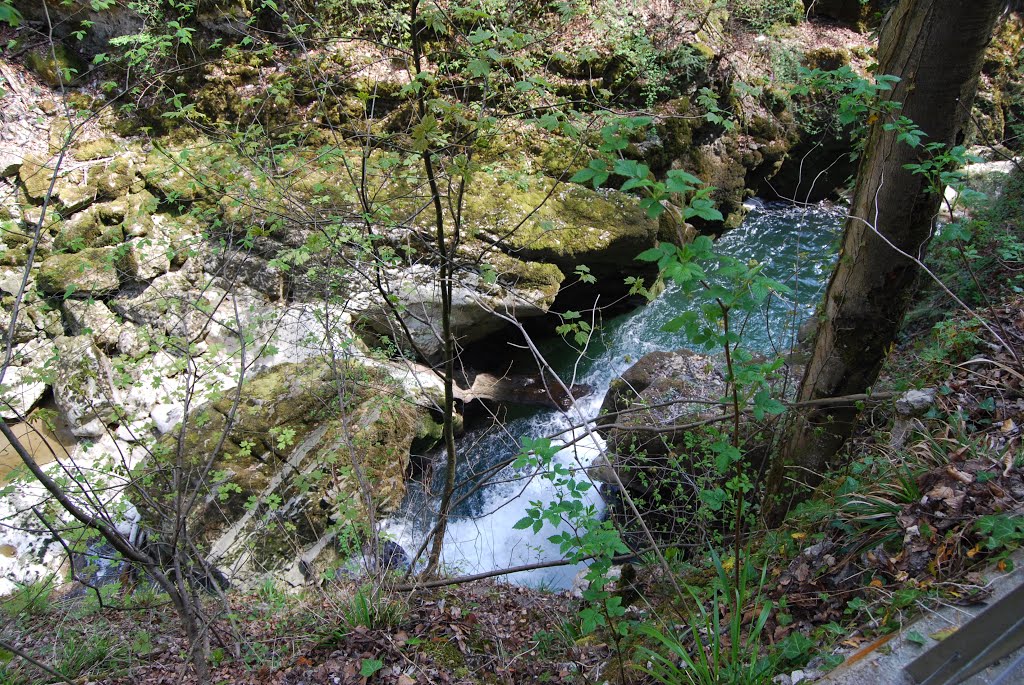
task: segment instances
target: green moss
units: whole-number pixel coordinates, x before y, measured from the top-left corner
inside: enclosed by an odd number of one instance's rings
[[[49,190],[53,173],[53,169],[46,160],[34,154],[27,154],[24,159],[18,171],[18,177],[29,199],[34,202],[41,203]]]
[[[62,295],[67,292],[89,295],[101,295],[111,293],[121,285],[117,265],[119,256],[113,248],[89,248],[75,254],[61,254],[50,256],[40,265],[36,280],[38,288],[44,293],[50,295]]]
[[[471,233],[482,231],[498,238],[521,258],[555,264],[572,262],[581,257],[602,261],[623,259],[623,248],[652,242],[658,230],[657,221],[649,219],[633,198],[619,193],[599,193],[574,184],[562,184],[552,192],[554,182],[547,179],[535,179],[525,188],[480,176],[468,193],[465,214]]]
[[[825,46],[810,50],[804,54],[803,64],[811,69],[820,69],[824,71],[833,71],[849,64],[851,60],[851,56],[848,50],[840,47],[833,47]]]
[[[41,81],[50,87],[57,88],[71,83],[85,71],[85,66],[81,59],[61,43],[47,43],[44,47],[36,49],[28,53],[25,58],[25,65],[38,76]]]
[[[74,157],[81,161],[89,161],[103,158],[112,157],[119,153],[122,147],[110,138],[99,138],[78,143],[73,150]]]

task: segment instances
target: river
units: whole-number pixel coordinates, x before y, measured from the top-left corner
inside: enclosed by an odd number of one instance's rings
[[[641,308],[602,323],[582,357],[560,340],[550,340],[541,346],[542,353],[566,384],[586,384],[594,390],[566,412],[519,408],[507,410],[487,427],[468,431],[459,441],[460,468],[456,480],[467,482],[456,495],[466,494],[474,483],[473,476],[517,454],[522,436],[551,437],[559,444],[573,443],[555,458],[568,467],[585,467],[602,452],[603,442],[585,426],[596,416],[610,382],[646,353],[689,346],[680,333],[666,333],[661,328],[679,313],[700,304],[670,285],[656,300]],[[787,284],[794,291],[787,298],[773,297],[763,310],[741,323],[747,347],[766,354],[791,350],[799,324],[809,317],[820,299],[833,263],[843,212],[828,206],[799,207],[755,202],[743,225],[716,241],[719,253],[764,263],[766,276]],[[487,486],[469,495],[453,511],[444,547],[444,566],[449,573],[475,573],[560,558],[559,550],[546,539],[557,532],[549,524],[538,534],[512,529],[533,501],[549,502],[556,494],[547,480],[505,467]],[[400,513],[384,523],[384,532],[411,552],[417,548],[433,521],[436,499],[420,484],[412,484]],[[507,577],[514,583],[558,589],[569,588],[580,567],[565,566],[520,572]],[[595,486],[588,491],[589,501],[601,512],[604,506]],[[431,490],[436,493],[444,475],[435,472]],[[441,455],[432,455],[435,463],[444,463]]]

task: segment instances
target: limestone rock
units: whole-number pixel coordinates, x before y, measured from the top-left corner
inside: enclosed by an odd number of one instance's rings
[[[61,337],[56,340],[57,356],[54,368],[54,398],[70,427],[73,434],[79,437],[97,437],[104,434],[106,425],[117,419],[117,402],[110,363],[107,357],[88,336]]]
[[[14,337],[15,344],[27,343],[36,338],[37,334],[36,326],[29,316],[25,315],[23,309],[15,324]],[[9,322],[13,313],[11,306],[4,304],[0,304],[0,316],[2,316],[4,321]]]
[[[410,447],[423,425],[420,419],[427,411],[409,402],[397,384],[381,372],[352,362],[340,370],[346,375],[340,386],[326,361],[283,365],[256,376],[244,384],[236,407],[235,390],[224,392],[222,398],[194,411],[163,439],[174,450],[183,431],[185,457],[200,465],[213,456],[212,471],[225,479],[217,483],[197,483],[204,492],[191,522],[211,560],[229,573],[233,582],[251,580],[259,574],[291,568],[300,555],[332,554],[334,535],[360,535],[367,524],[364,494],[359,481],[370,484],[370,495],[380,513],[395,509],[404,494]],[[158,528],[163,520],[158,510],[164,495],[152,491],[154,506],[139,503],[147,524]],[[153,414],[160,429],[175,419],[170,415],[157,417],[158,407]],[[211,451],[221,443],[224,448],[214,456]],[[339,398],[338,387],[346,388]]]
[[[6,369],[3,380],[0,384],[0,415],[6,420],[23,420],[45,392],[47,386],[41,379],[37,371],[30,368],[11,366]]]
[[[7,178],[17,174],[24,161],[24,154],[22,150],[4,146],[0,148],[0,178]]]
[[[659,222],[648,217],[633,197],[617,192],[597,192],[576,184],[563,184],[552,190],[554,182],[548,179],[538,180],[527,191],[508,183],[500,183],[482,177],[474,183],[466,199],[465,217],[472,233],[519,260],[554,264],[565,274],[573,274],[579,265],[586,265],[597,280],[595,286],[622,295],[629,289],[623,285],[623,277],[632,275],[649,277],[655,274],[650,265],[632,259],[639,253],[653,246],[659,235]]]
[[[284,298],[286,285],[283,271],[269,265],[268,260],[247,252],[232,252],[212,253],[206,261],[206,271],[219,275],[216,284],[231,291],[233,284],[242,283],[265,295],[272,301],[278,301]]]
[[[602,407],[602,416],[598,422],[599,431],[606,436],[605,460],[597,463],[594,475],[601,481],[616,484],[615,474],[644,514],[644,525],[657,536],[683,536],[703,503],[700,499],[702,489],[714,490],[724,476],[715,467],[715,456],[707,446],[708,440],[700,428],[670,430],[673,425],[687,424],[721,413],[714,404],[726,393],[723,377],[714,359],[685,350],[647,354],[611,384]],[[638,528],[630,507],[621,506],[617,487],[605,487],[601,492],[608,498],[612,513],[630,534]]]
[[[203,312],[214,310],[219,293],[210,289],[200,292],[195,289],[187,274],[181,270],[156,277],[146,289],[114,298],[108,303],[113,311],[132,323],[149,326],[154,330],[196,341],[207,327],[209,316]]]
[[[117,346],[121,335],[121,325],[111,311],[102,301],[94,300],[77,300],[69,299],[62,302],[62,309],[69,326],[70,332],[76,335],[91,335],[99,346],[108,349]]]
[[[659,426],[663,427],[677,422],[680,417],[695,418],[702,414],[715,413],[715,406],[707,404],[723,398],[726,388],[719,365],[713,358],[683,349],[669,352],[654,352],[644,356],[618,378],[612,381],[601,407],[598,429],[605,435],[610,452],[620,455],[633,451],[664,455],[671,449],[667,445],[680,442],[680,435],[633,430],[629,427]],[[607,430],[600,427],[612,423],[624,426]]]
[[[53,195],[56,202],[65,214],[69,215],[87,207],[95,201],[98,193],[97,188],[88,181],[87,174],[81,170],[66,172],[62,171],[55,184]]]
[[[500,276],[490,281],[479,274],[465,273],[453,288],[451,320],[454,336],[462,346],[481,339],[509,325],[503,316],[513,316],[520,320],[542,315],[548,311],[558,291],[563,276],[556,266],[518,263],[522,271],[533,268],[532,278],[514,279],[506,286]],[[427,265],[415,265],[389,276],[388,287],[401,307],[403,321],[410,333],[417,351],[428,360],[436,359],[443,350],[440,325],[441,317],[440,293],[434,268]],[[392,321],[390,311],[377,298],[363,300],[356,308],[361,310],[362,322],[392,340],[405,341],[404,332]]]
[[[40,266],[36,281],[40,290],[47,295],[62,295],[70,291],[72,295],[87,296],[96,296],[108,294],[118,289],[121,280],[118,265],[118,255],[114,248],[88,248],[76,254],[59,254],[48,257]]]
[[[139,237],[133,238],[127,242],[128,250],[125,260],[125,270],[132,277],[139,280],[150,280],[166,273],[171,270],[170,251],[170,242],[161,235],[152,235],[147,237]]]
[[[76,252],[85,248],[98,247],[109,247],[119,245],[124,239],[123,230],[117,222],[110,222],[103,220],[110,216],[109,207],[102,205],[93,205],[85,210],[77,213],[62,225],[53,243],[56,249],[69,252]]]
[[[81,161],[90,161],[105,158],[112,157],[117,154],[122,150],[122,146],[112,139],[103,137],[89,140],[79,140],[75,142],[74,151],[75,158]]]
[[[18,170],[18,177],[29,199],[35,202],[42,202],[49,189],[53,172],[52,164],[37,154],[26,154]]]
[[[136,187],[136,181],[139,177],[139,169],[133,157],[128,155],[114,157],[105,167],[93,171],[92,181],[95,185],[99,197],[112,200],[143,189],[141,183]]]

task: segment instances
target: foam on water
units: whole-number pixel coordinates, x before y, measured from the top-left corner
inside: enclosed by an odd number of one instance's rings
[[[646,353],[688,346],[686,340],[661,328],[681,312],[701,304],[671,286],[659,298],[647,306],[604,323],[584,359],[576,357],[559,344],[545,346],[548,358],[566,382],[590,385],[594,392],[578,401],[568,413],[543,410],[504,422],[501,430],[484,435],[474,431],[459,440],[459,458],[465,461],[456,480],[516,455],[518,436],[552,436],[563,444],[582,438],[557,454],[557,461],[571,468],[586,468],[605,447],[599,436],[580,426],[595,418],[611,381]],[[765,275],[788,285],[794,292],[785,298],[775,297],[756,321],[748,321],[744,332],[749,346],[766,353],[791,349],[797,325],[812,314],[831,269],[834,239],[841,222],[841,212],[821,207],[802,209],[757,203],[743,226],[720,239],[719,250],[741,259],[765,262]],[[483,491],[453,511],[444,545],[444,563],[448,571],[468,574],[563,558],[561,551],[546,538],[569,528],[545,526],[538,535],[512,528],[535,500],[546,504],[558,496],[547,479],[506,468]],[[400,515],[384,523],[384,532],[413,554],[434,522],[429,512],[436,510],[436,499],[425,495],[422,488],[413,487]],[[581,567],[564,566],[517,573],[506,578],[512,583],[558,588],[568,588]],[[587,491],[587,499],[600,513],[605,510],[596,486]],[[435,493],[440,479],[435,477]]]

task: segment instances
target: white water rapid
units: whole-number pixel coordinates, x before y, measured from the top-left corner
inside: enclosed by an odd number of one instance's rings
[[[558,453],[557,461],[571,468],[587,467],[603,450],[603,440],[583,427],[596,416],[610,382],[646,353],[688,346],[685,338],[661,331],[663,325],[688,307],[699,305],[670,287],[657,300],[638,310],[603,323],[583,359],[572,355],[563,344],[550,344],[543,350],[566,384],[589,384],[593,392],[580,400],[566,413],[546,409],[504,415],[489,428],[470,431],[458,441],[459,458],[464,462],[456,481],[506,460],[518,453],[520,437],[553,437],[556,444],[573,443]],[[797,327],[811,314],[821,295],[834,258],[834,244],[843,214],[826,207],[799,208],[755,203],[743,226],[725,235],[719,242],[719,251],[743,259],[755,259],[764,263],[767,276],[786,283],[794,292],[786,299],[774,297],[763,312],[749,318],[743,327],[748,346],[761,352],[788,351],[793,345]],[[444,566],[449,573],[476,573],[562,558],[558,548],[546,539],[559,531],[548,524],[537,534],[512,528],[534,501],[549,503],[558,495],[548,480],[505,468],[488,485],[454,509],[444,545]],[[436,501],[415,485],[407,498],[401,514],[385,522],[384,533],[414,554],[432,524]],[[559,589],[569,587],[581,567],[565,566],[523,571],[506,577],[510,582]],[[586,495],[600,513],[605,508],[595,486]],[[439,491],[440,475],[435,474],[433,492]]]

